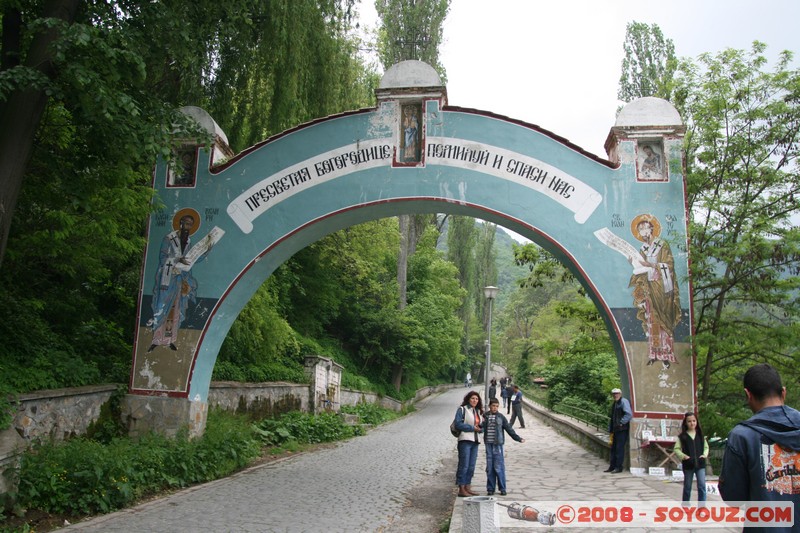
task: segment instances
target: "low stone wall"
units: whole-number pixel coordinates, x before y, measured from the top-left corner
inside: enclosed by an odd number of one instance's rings
[[[382,396],[375,393],[352,390],[342,388],[340,393],[341,401],[341,405],[356,405],[362,402],[375,403],[384,408],[400,412],[406,406],[412,405],[417,402],[433,394],[441,392],[457,387],[461,387],[461,384],[443,384],[441,385],[424,387],[418,390],[413,399],[403,402],[387,396]]]
[[[11,428],[0,431],[0,496],[9,493],[14,487],[13,477],[10,478],[3,474],[9,467],[17,465],[22,453],[37,439],[50,440],[62,440],[69,437],[84,434],[91,423],[99,417],[102,407],[117,389],[117,385],[105,385],[47,390],[18,395],[13,402],[16,408]]]
[[[297,384],[282,382],[256,383],[221,382],[212,382],[209,389],[208,402],[210,407],[219,407],[228,411],[240,413],[247,413],[257,418],[266,418],[292,411],[309,411],[309,386],[305,384]]]
[[[12,426],[8,431],[14,431],[26,444],[41,438],[59,440],[84,434],[91,423],[98,419],[102,407],[120,385],[108,384],[104,385],[48,390],[18,395],[16,399],[16,410]],[[283,382],[258,383],[212,382],[209,391],[208,403],[210,407],[220,407],[231,412],[245,412],[261,418],[268,417],[295,410],[309,411],[309,385]],[[405,403],[393,398],[372,393],[341,388],[340,405],[354,405],[360,402],[376,403],[384,408],[400,411]],[[407,404],[412,404],[430,395],[459,385],[446,384],[438,386],[421,388]],[[22,442],[10,436],[5,441]],[[339,406],[333,406],[337,411]]]
[[[30,441],[42,438],[60,440],[85,433],[90,424],[98,418],[102,407],[117,389],[118,385],[102,385],[38,391],[17,396],[17,408],[14,417],[13,426],[24,440]]]
[[[354,390],[342,388],[340,391],[340,405],[333,408],[337,409],[341,406],[353,406],[362,403],[374,403],[384,408],[396,411],[401,411],[403,403],[391,397],[381,396],[375,393]]]

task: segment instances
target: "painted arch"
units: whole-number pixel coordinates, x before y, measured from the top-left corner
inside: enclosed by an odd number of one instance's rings
[[[142,276],[130,392],[134,395],[182,398],[205,404],[218,351],[237,315],[272,272],[296,252],[335,231],[377,218],[416,213],[451,213],[483,219],[511,229],[553,252],[580,280],[602,314],[617,351],[624,392],[630,397],[636,417],[670,417],[694,408],[695,373],[690,342],[690,302],[682,144],[683,125],[671,104],[654,98],[637,100],[623,109],[606,142],[611,161],[599,158],[536,126],[491,113],[447,105],[445,88],[418,62],[389,69],[378,91],[378,107],[321,119],[280,134],[219,164],[227,142],[212,118],[199,108],[186,109],[217,138],[212,148],[187,145],[171,165],[159,160],[155,168],[153,185],[162,208],[151,215]],[[648,229],[658,239],[648,244],[640,232]]]

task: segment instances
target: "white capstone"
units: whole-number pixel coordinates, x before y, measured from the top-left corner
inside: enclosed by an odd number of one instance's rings
[[[442,85],[441,79],[435,69],[427,63],[417,60],[407,60],[396,64],[389,68],[382,77],[379,87],[380,89],[418,87],[438,87]]]
[[[204,129],[211,134],[223,140],[226,145],[228,145],[228,140],[226,135],[219,125],[215,121],[208,112],[201,108],[196,106],[185,106],[180,108],[180,111],[184,114],[193,119]]]
[[[674,106],[666,100],[654,97],[644,97],[633,101],[624,106],[617,118],[615,125],[619,127],[646,126],[670,126],[683,125],[680,115]]]

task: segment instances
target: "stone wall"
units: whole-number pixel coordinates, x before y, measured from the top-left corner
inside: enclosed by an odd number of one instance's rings
[[[352,390],[342,388],[340,393],[341,401],[341,405],[356,405],[363,402],[372,403],[376,403],[381,407],[399,412],[406,406],[411,405],[435,393],[442,392],[457,387],[461,387],[461,384],[441,384],[443,385],[423,387],[417,391],[414,398],[405,402],[402,402],[391,397],[379,395],[375,393]]]
[[[382,396],[375,393],[346,389],[342,388],[340,391],[340,398],[341,402],[340,406],[336,406],[336,410],[343,405],[352,406],[361,403],[374,403],[384,408],[396,411],[400,411],[403,407],[403,403],[393,398],[386,396]]]
[[[2,448],[25,446],[39,438],[59,440],[85,434],[89,425],[98,419],[102,407],[120,385],[104,385],[48,390],[18,395],[13,423],[6,436],[0,431],[0,442],[14,444]],[[310,401],[309,385],[282,382],[260,383],[212,382],[209,392],[209,406],[222,408],[229,411],[250,414],[257,418],[271,417],[290,411],[309,411]],[[375,403],[385,408],[400,411],[405,405],[412,404],[432,394],[457,386],[448,384],[418,390],[414,399],[404,403],[388,396],[341,388],[339,394],[339,403],[332,406],[337,411],[341,405],[355,405],[361,402]],[[0,449],[0,461],[5,457]]]
[[[13,424],[20,436],[27,441],[43,438],[60,440],[85,433],[90,424],[99,418],[101,408],[111,397],[119,385],[104,385],[48,390],[18,395]]]
[[[282,382],[259,383],[217,382],[211,382],[208,399],[210,407],[220,407],[225,410],[240,413],[247,413],[252,415],[256,418],[265,418],[270,417],[291,411],[309,411],[309,386],[305,384],[297,384]]]

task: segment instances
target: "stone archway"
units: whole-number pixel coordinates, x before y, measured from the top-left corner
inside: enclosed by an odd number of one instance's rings
[[[202,147],[188,142],[171,166],[160,160],[155,168],[153,185],[163,208],[151,216],[143,272],[129,401],[131,412],[148,414],[137,421],[147,427],[147,417],[159,417],[203,431],[208,390],[217,353],[233,321],[264,280],[296,251],[337,230],[376,218],[417,213],[454,213],[491,221],[524,235],[556,255],[579,278],[603,316],[616,349],[625,394],[631,399],[635,417],[634,435],[655,420],[675,421],[695,404],[695,373],[690,336],[691,315],[682,142],[685,129],[676,110],[667,101],[645,97],[624,107],[605,142],[609,160],[602,159],[537,126],[487,112],[448,105],[446,91],[433,68],[419,61],[406,61],[388,69],[377,92],[378,107],[322,118],[276,136],[232,157],[223,133],[209,115],[197,107],[184,110],[214,135],[214,146]]]

